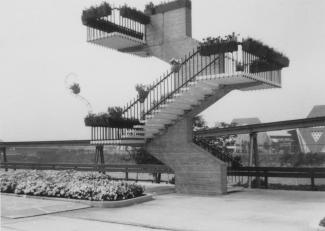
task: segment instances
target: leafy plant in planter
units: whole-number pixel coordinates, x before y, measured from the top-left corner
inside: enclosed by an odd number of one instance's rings
[[[83,11],[82,16],[82,23],[85,25],[87,25],[89,21],[89,20],[93,20],[97,19],[111,15],[112,12],[112,8],[111,7],[108,3],[104,2],[102,4],[97,7],[90,7],[90,8]]]
[[[223,38],[219,36],[215,38],[209,37],[205,39],[204,38],[202,43],[200,43],[199,49],[200,55],[204,56],[208,56],[221,53],[237,51],[238,47],[237,37],[234,32],[233,34],[228,35]]]
[[[120,15],[125,18],[129,18],[130,19],[138,22],[142,24],[146,25],[150,23],[150,17],[142,12],[143,11],[140,11],[135,8],[130,8],[129,6],[125,5],[124,6],[120,8]]]
[[[281,53],[276,51],[268,46],[262,43],[261,41],[255,40],[251,38],[248,38],[242,41],[242,50],[257,56],[270,62],[274,63],[282,68],[284,67],[288,67],[289,65],[289,60],[286,56]]]
[[[144,9],[145,14],[151,14],[149,15],[155,14],[155,7],[153,3],[151,2],[149,2],[149,3],[145,5],[145,11]]]
[[[239,71],[244,71],[244,65],[243,64],[239,62],[240,63],[236,63],[236,71],[241,72]]]
[[[172,65],[171,70],[171,71],[176,73],[180,70],[181,66],[181,60],[179,60],[174,58],[170,60],[170,64]]]
[[[140,103],[144,103],[144,102],[148,95],[150,90],[148,89],[150,88],[142,84],[137,84],[135,88],[138,93]]]
[[[84,120],[86,126],[99,127],[124,128],[133,128],[134,125],[139,125],[140,123],[141,122],[137,119],[131,118],[123,118],[122,115],[123,110],[119,107],[109,107],[108,109],[108,113],[92,114],[92,113],[87,115],[87,116]]]
[[[280,68],[282,67],[274,63],[271,63],[264,59],[255,59],[250,65],[250,72],[253,73],[264,72],[276,70],[282,69]]]

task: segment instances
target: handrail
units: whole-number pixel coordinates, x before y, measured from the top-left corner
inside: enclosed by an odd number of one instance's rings
[[[174,73],[173,71],[169,71],[169,74],[167,70],[167,75],[163,76],[165,77],[160,78],[160,79],[157,83],[152,85],[148,90],[149,92],[151,91],[165,80]],[[140,101],[140,97],[138,96],[134,102],[129,105],[123,110],[123,114],[127,111],[133,106],[137,103],[141,102]],[[199,53],[199,50],[195,50],[197,51],[195,52],[183,61],[180,65],[180,67],[181,67],[192,58]]]
[[[207,68],[212,64],[216,62],[219,58],[219,55],[218,57],[213,59],[213,61],[212,61],[199,71],[188,80],[173,91],[166,97],[165,97],[161,100],[145,114],[149,114],[158,107],[159,107],[161,103],[165,101],[169,98],[174,94],[177,92],[183,87],[189,83],[200,74]]]

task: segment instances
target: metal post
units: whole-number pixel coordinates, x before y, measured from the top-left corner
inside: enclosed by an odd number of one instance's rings
[[[249,167],[252,167],[253,165],[254,148],[254,143],[255,143],[254,139],[256,139],[253,137],[256,137],[256,133],[250,133],[249,136],[250,140],[249,138]],[[252,178],[250,175],[248,178],[248,187],[251,188],[252,186]]]
[[[255,133],[254,132],[253,139],[253,149],[254,165],[255,167],[259,167],[259,163],[258,148],[257,135],[259,134]],[[260,178],[258,175],[255,179],[256,183],[256,186],[257,188],[260,187]]]
[[[3,157],[3,163],[6,164],[7,162],[6,148],[7,147],[3,147],[2,149]],[[5,171],[8,171],[8,169],[6,166]]]

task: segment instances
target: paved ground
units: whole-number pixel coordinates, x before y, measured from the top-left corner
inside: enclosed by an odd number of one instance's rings
[[[313,230],[311,224],[316,224],[321,218],[325,216],[325,192],[307,192],[271,190],[254,190],[234,193],[218,197],[206,197],[190,196],[171,194],[157,196],[156,200],[129,207],[112,209],[90,208],[83,209],[27,218],[14,219],[2,218],[2,230],[19,230],[23,231],[54,230],[136,230],[224,230],[230,231],[235,230],[248,231],[261,230],[265,231],[272,230],[276,230],[287,231],[291,230],[298,231]]]

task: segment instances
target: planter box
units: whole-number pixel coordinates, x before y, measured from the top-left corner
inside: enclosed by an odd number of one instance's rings
[[[146,194],[142,196],[130,199],[123,200],[117,201],[98,201],[80,200],[67,198],[51,197],[37,196],[20,194],[8,193],[0,193],[0,195],[29,198],[47,200],[54,200],[70,202],[75,203],[80,203],[88,205],[93,207],[106,208],[114,208],[131,206],[132,205],[142,203],[153,200],[154,199],[152,194]]]
[[[200,55],[204,56],[208,56],[216,54],[229,52],[233,52],[238,50],[238,45],[236,41],[229,41],[231,42],[227,42],[212,44],[202,44],[199,49],[200,51]]]

